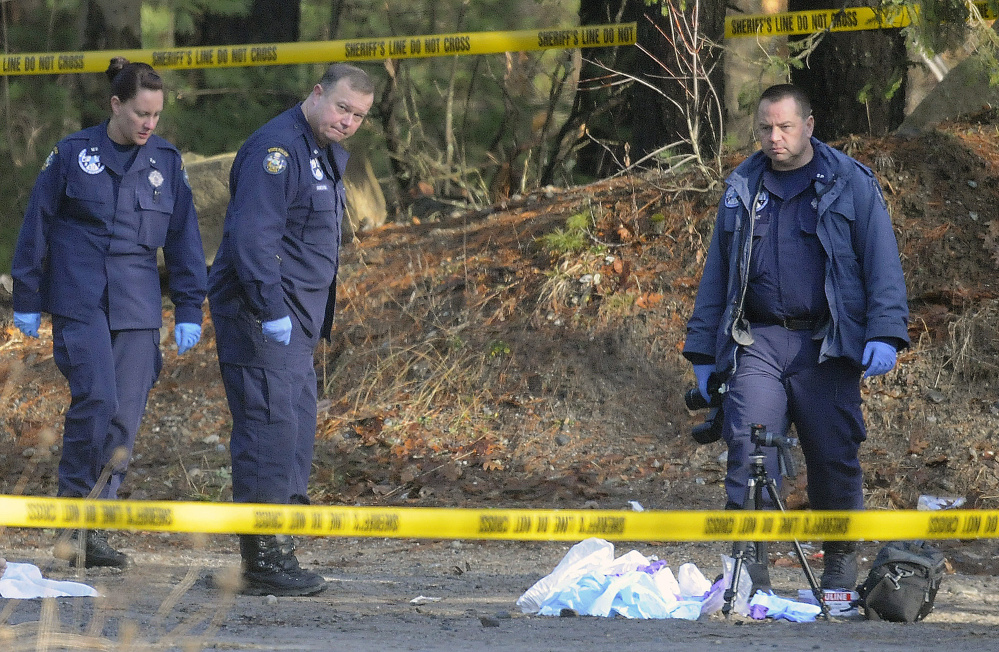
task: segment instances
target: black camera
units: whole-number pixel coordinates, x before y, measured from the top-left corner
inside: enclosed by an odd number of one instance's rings
[[[799,445],[799,439],[768,432],[764,424],[750,424],[750,440],[756,447],[754,454],[762,455],[762,447],[776,447],[778,455],[778,465],[780,474],[785,477],[796,477],[796,469],[790,449]]]
[[[711,443],[721,438],[724,420],[723,403],[724,385],[717,373],[712,373],[708,380],[708,400],[704,398],[697,386],[687,390],[684,395],[684,400],[687,408],[693,411],[705,409],[710,409],[703,422],[692,429],[691,433],[695,441],[699,444]]]

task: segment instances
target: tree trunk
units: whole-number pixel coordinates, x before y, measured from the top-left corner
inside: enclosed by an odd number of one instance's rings
[[[655,89],[639,84],[634,85],[631,98],[634,135],[632,160],[636,161],[668,144],[685,141],[678,149],[684,153],[696,152],[702,156],[712,156],[721,144],[725,81],[721,44],[724,37],[725,2],[717,0],[687,0],[682,16],[676,14],[663,16],[659,6],[654,5],[647,9],[638,26],[638,41],[650,54],[638,58],[637,76],[653,84]]]
[[[299,37],[300,3],[296,1],[280,0],[254,0],[249,15],[244,17],[210,12],[205,13],[200,21],[201,33],[200,44],[217,45],[248,43],[273,43],[296,42]]]
[[[636,22],[639,48],[592,48],[582,50],[583,64],[573,109],[559,135],[562,151],[574,148],[564,144],[564,140],[575,137],[576,172],[586,177],[605,177],[671,143],[685,141],[678,149],[711,152],[719,145],[721,136],[718,104],[712,105],[707,95],[717,93],[718,100],[722,101],[724,89],[723,67],[715,64],[721,56],[721,49],[704,45],[695,53],[678,50],[674,45],[683,41],[674,36],[670,17],[662,14],[663,0],[646,7],[646,0],[580,0],[580,25]],[[721,0],[691,1],[685,3],[684,18],[690,23],[694,4],[699,6],[698,34],[720,44],[724,31],[725,3]],[[697,93],[693,93],[695,83],[683,68],[695,60],[700,70],[709,71],[714,91],[710,92],[706,79],[696,79]],[[543,173],[542,183],[550,183],[554,176],[553,171],[560,161],[554,160]],[[688,119],[696,116],[702,129],[692,137]],[[646,84],[635,82],[620,85],[623,76],[643,80]],[[574,137],[585,128],[586,134]]]
[[[78,32],[81,36],[79,50],[92,51],[118,49],[141,49],[141,2],[137,0],[88,0],[79,16]],[[81,104],[81,124],[86,127],[99,123],[108,117],[110,110],[108,81],[104,75],[75,75]]]
[[[299,66],[259,65],[222,70],[194,69],[184,72],[186,86],[194,90],[225,88],[224,92],[197,93],[184,103],[183,113],[192,117],[177,130],[199,153],[208,155],[233,150],[232,135],[213,126],[219,121],[245,130],[244,137],[269,119],[301,100],[319,78],[311,76],[304,85]],[[290,43],[299,40],[300,2],[284,0],[254,0],[246,16],[226,14],[216,7],[197,18],[195,33],[178,38],[179,45],[190,47],[266,43]]]
[[[811,99],[815,121],[815,136],[822,140],[832,140],[852,134],[884,135],[898,127],[904,118],[907,71],[907,57],[904,37],[899,29],[828,33],[808,59],[806,69],[792,69],[791,80],[807,92]],[[828,0],[789,0],[789,11],[797,11],[836,8],[844,5]],[[878,6],[877,0],[846,0],[845,7]]]

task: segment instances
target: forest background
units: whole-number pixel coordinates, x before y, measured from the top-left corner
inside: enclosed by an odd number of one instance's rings
[[[573,186],[642,166],[676,170],[693,163],[721,174],[721,155],[753,142],[747,116],[755,98],[764,86],[789,79],[806,87],[816,99],[817,136],[826,140],[856,133],[883,135],[897,128],[922,94],[954,64],[971,54],[996,78],[995,35],[977,16],[976,9],[995,9],[995,0],[976,3],[954,0],[925,3],[920,23],[905,29],[815,34],[798,38],[724,39],[725,11],[749,14],[862,6],[912,11],[910,0],[740,0],[734,4],[719,0],[425,0],[402,4],[372,0],[151,0],[6,0],[0,3],[4,53],[71,51],[328,40],[442,33],[546,28],[634,21],[638,26],[638,46],[405,60],[365,64],[380,83],[370,120],[348,146],[369,158],[388,201],[390,220],[409,221],[431,197],[431,207],[474,209],[546,185]],[[322,72],[324,64],[164,71],[169,93],[158,133],[185,151],[202,157],[235,150],[259,125],[302,98]],[[35,175],[54,142],[67,134],[106,118],[108,85],[102,74],[0,78],[0,160],[7,161],[0,193],[0,270],[6,270]]]

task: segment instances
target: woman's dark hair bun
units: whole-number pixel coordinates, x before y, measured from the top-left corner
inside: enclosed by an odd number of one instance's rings
[[[117,74],[130,62],[125,57],[117,56],[112,58],[106,72],[109,81],[113,82]]]

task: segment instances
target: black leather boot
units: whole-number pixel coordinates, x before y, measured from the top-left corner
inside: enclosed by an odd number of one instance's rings
[[[75,530],[70,536],[71,548],[68,552],[67,559],[71,566],[77,567],[81,564],[87,568],[98,567],[113,567],[123,569],[130,565],[130,561],[127,556],[114,548],[108,543],[107,532],[103,530],[86,530],[84,536],[83,554],[80,556],[80,530]]]
[[[820,583],[822,589],[839,589],[852,590],[857,586],[858,572],[858,564],[857,543],[848,541],[828,541],[823,544],[824,554],[824,568]]]
[[[327,582],[319,575],[301,568],[294,553],[295,549],[292,537],[285,535],[240,535],[240,549],[243,562],[241,593],[249,595],[300,596],[310,595],[320,592],[325,588]]]

